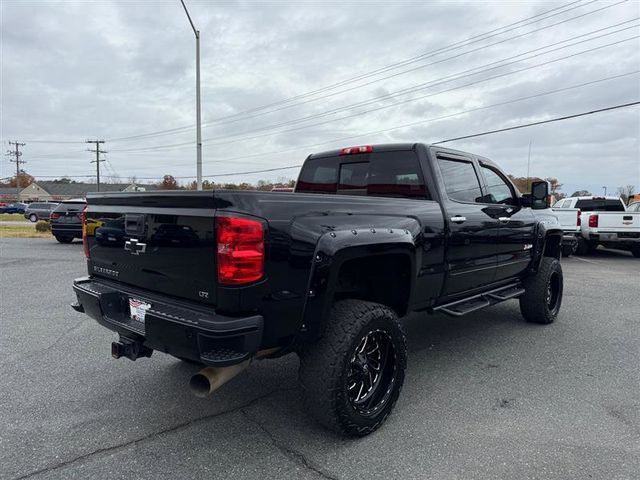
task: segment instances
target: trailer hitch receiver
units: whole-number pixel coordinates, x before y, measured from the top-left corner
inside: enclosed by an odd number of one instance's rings
[[[126,357],[133,361],[134,361],[138,358],[145,357],[151,357],[153,350],[143,345],[141,342],[122,337],[121,336],[120,341],[111,343],[111,354],[113,358],[118,359],[122,357]]]

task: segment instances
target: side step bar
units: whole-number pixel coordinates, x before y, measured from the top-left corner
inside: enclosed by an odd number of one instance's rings
[[[441,312],[449,315],[458,317],[510,299],[516,298],[526,292],[520,283],[508,285],[460,300],[432,308],[434,312]]]

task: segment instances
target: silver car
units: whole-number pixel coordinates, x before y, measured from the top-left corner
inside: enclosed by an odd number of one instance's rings
[[[58,203],[45,202],[47,203],[31,203],[25,210],[24,217],[35,223],[39,220],[48,220],[51,213],[58,205]]]

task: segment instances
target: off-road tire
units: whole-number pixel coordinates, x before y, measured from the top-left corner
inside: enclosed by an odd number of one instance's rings
[[[36,214],[32,214],[29,216],[29,220],[33,223],[36,223],[38,220],[38,218]]]
[[[66,244],[72,243],[72,242],[74,238],[72,237],[56,235],[55,237],[58,242]]]
[[[366,301],[349,299],[336,302],[332,308],[330,317],[323,326],[320,339],[314,344],[303,347],[299,353],[301,360],[299,374],[300,380],[305,392],[305,403],[307,410],[319,423],[340,434],[350,436],[364,436],[370,434],[382,425],[391,412],[397,400],[403,384],[407,358],[405,334],[394,311],[383,305]],[[380,390],[385,396],[374,410],[366,414],[357,410],[349,395],[348,382],[353,370],[353,360],[362,341],[371,334],[382,335],[392,350],[395,363],[392,377],[388,375],[389,381],[386,387]]]
[[[582,256],[590,254],[595,248],[591,243],[586,240],[582,238],[578,238],[578,245],[575,252],[578,255]]]
[[[559,312],[562,303],[563,283],[563,276],[561,264],[557,259],[550,257],[543,257],[538,270],[536,274],[527,278],[524,282],[525,293],[519,298],[521,313],[527,322],[543,324],[549,324],[555,321]],[[553,291],[550,293],[550,284]]]

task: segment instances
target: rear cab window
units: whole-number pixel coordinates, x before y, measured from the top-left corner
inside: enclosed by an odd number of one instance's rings
[[[597,211],[622,212],[626,211],[623,203],[618,199],[592,198],[594,199],[579,199],[576,203],[576,208],[586,212]]]
[[[416,152],[412,151],[387,151],[375,152],[350,155],[339,155],[332,157],[310,158],[305,162],[296,185],[296,192],[378,196],[385,197],[431,199],[425,183]]]

